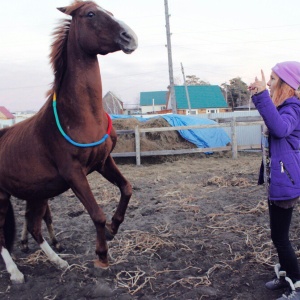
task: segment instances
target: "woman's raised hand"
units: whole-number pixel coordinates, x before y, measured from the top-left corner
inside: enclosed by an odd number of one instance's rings
[[[250,85],[248,89],[250,90],[251,96],[253,96],[253,95],[261,92],[265,90],[266,88],[266,82],[263,70],[261,70],[261,77],[262,79],[260,80],[259,81],[257,77],[255,77],[255,81],[252,83]]]

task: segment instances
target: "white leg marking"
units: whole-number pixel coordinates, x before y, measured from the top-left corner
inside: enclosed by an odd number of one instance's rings
[[[6,248],[2,247],[2,249],[1,254],[6,266],[7,271],[10,275],[10,280],[11,278],[12,283],[20,284],[25,282],[24,277],[25,276],[21,273],[12,259],[11,256]]]
[[[52,249],[47,242],[47,241],[44,240],[43,243],[40,244],[41,249],[42,249],[52,263],[53,263],[58,267],[62,269],[66,269],[69,266],[67,262],[59,257]]]

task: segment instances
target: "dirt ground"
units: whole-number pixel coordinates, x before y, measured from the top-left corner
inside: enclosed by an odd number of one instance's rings
[[[95,228],[89,216],[71,190],[55,198],[50,201],[57,237],[65,249],[60,256],[69,262],[70,267],[65,271],[61,271],[49,263],[35,242],[30,238],[30,252],[26,254],[21,251],[19,243],[24,215],[24,201],[13,199],[18,231],[14,252],[15,261],[25,275],[26,283],[12,286],[2,261],[0,261],[0,299],[48,300],[69,299],[116,299],[120,300],[141,299],[192,299],[277,299],[283,292],[271,292],[265,289],[264,285],[273,275],[273,266],[277,261],[276,254],[269,238],[268,214],[264,188],[257,185],[257,175],[260,163],[260,153],[239,153],[238,160],[233,160],[230,153],[215,153],[210,155],[199,154],[187,156],[143,159],[141,166],[119,160],[118,164],[120,169],[133,185],[133,193],[124,222],[114,240],[108,243],[110,267],[106,270],[98,269],[93,266],[95,243]],[[110,219],[118,202],[120,191],[97,174],[92,174],[88,177],[93,192],[97,201]],[[299,210],[297,207],[294,217],[291,236],[298,255],[300,246],[299,233]],[[43,226],[46,240],[48,235]]]

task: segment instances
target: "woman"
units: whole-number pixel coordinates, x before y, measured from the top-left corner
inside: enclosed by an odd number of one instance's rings
[[[266,183],[268,194],[268,202],[270,221],[271,237],[278,253],[279,263],[275,266],[276,278],[266,283],[267,288],[273,290],[283,289],[290,286],[289,292],[278,299],[287,299],[300,300],[300,272],[296,255],[289,239],[289,230],[291,222],[293,209],[300,196],[300,93],[298,89],[300,85],[300,63],[293,61],[287,61],[275,65],[272,69],[270,79],[267,84],[271,93],[266,90],[266,83],[263,71],[261,71],[262,80],[260,82],[256,77],[254,82],[249,87],[252,97],[253,102],[264,120],[267,129],[264,133],[265,139],[263,145],[263,162],[260,177],[259,184]]]

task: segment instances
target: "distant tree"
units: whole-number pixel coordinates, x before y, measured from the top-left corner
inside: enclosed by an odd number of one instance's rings
[[[195,75],[186,75],[186,85],[210,85],[210,83],[208,82],[206,82],[202,80]]]
[[[237,77],[230,80],[229,79],[229,84],[225,83],[221,84],[221,88],[222,88],[224,94],[227,95],[227,101],[229,106],[234,110],[235,107],[243,105],[247,105],[249,101],[250,94],[248,90],[248,85],[244,82],[242,81],[240,77]]]
[[[182,85],[182,79],[178,76],[176,77],[174,77],[174,85],[177,86]]]

